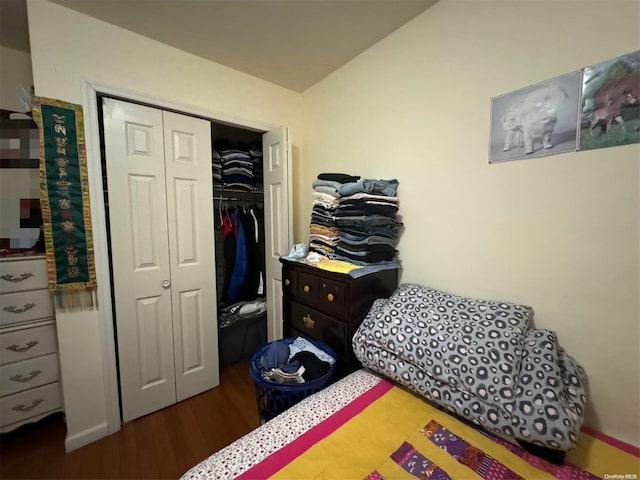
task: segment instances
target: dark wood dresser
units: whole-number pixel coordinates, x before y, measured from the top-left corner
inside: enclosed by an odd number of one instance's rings
[[[370,273],[357,278],[352,277],[347,274],[334,273],[298,262],[281,259],[283,266],[283,289],[284,333],[285,337],[311,337],[327,344],[337,353],[336,378],[340,378],[358,369],[360,365],[353,354],[351,342],[352,336],[370,308],[375,299],[389,297],[398,285],[398,269],[388,269]]]

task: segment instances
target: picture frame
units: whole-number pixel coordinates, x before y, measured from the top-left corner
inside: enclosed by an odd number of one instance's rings
[[[636,143],[640,143],[640,50],[616,57],[583,69],[581,114],[580,118],[579,139],[579,147],[581,151]]]
[[[489,163],[500,163],[513,160],[546,156],[577,150],[578,124],[581,101],[582,81],[582,71],[574,71],[491,99],[491,110],[489,152]]]

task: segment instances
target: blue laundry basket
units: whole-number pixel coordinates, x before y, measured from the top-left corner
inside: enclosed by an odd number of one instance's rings
[[[255,384],[257,401],[261,423],[265,423],[308,396],[322,389],[328,385],[335,370],[336,362],[332,364],[328,372],[319,378],[299,384],[280,384],[263,379],[261,375],[260,359],[267,351],[273,342],[270,342],[255,352],[250,361],[250,374]],[[336,360],[336,354],[329,346],[314,339],[306,338],[306,339]],[[294,342],[296,338],[284,338],[275,342],[283,342],[288,346]]]

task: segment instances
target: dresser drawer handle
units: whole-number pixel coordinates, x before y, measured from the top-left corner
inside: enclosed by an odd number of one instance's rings
[[[286,286],[290,286],[291,282],[289,279],[285,279],[284,283],[285,285]]]
[[[40,370],[35,370],[31,372],[30,371],[30,375],[24,376],[20,374],[10,377],[10,380],[23,383],[31,380],[43,372]]]
[[[37,305],[34,303],[28,303],[23,306],[23,308],[18,308],[12,305],[7,307],[2,308],[7,312],[14,313],[23,313],[35,307]]]
[[[20,404],[12,407],[12,410],[22,412],[28,412],[34,409],[35,408],[45,400],[43,399],[36,399],[38,400],[34,400],[30,406],[27,406],[23,404]]]
[[[327,293],[327,299],[329,302],[333,302],[335,298],[333,294],[329,293],[328,295]]]
[[[26,272],[28,273],[23,273],[18,277],[14,277],[10,274],[6,275],[2,275],[0,278],[4,279],[3,280],[16,283],[19,282],[26,280],[35,275],[32,273],[30,273]]]
[[[303,288],[304,293],[309,293],[311,289],[308,285],[305,285]]]
[[[6,349],[17,353],[21,353],[26,351],[36,346],[39,342],[37,341],[28,341],[25,347],[21,347],[18,345],[14,344],[6,347]]]
[[[312,329],[314,326],[314,321],[310,316],[310,314],[307,314],[307,315],[303,317],[303,323],[306,328]]]

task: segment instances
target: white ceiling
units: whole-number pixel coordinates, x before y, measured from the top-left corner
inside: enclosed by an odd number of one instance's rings
[[[434,4],[436,0],[53,0],[54,2],[177,48],[296,91],[303,91],[323,78]],[[20,12],[25,0],[0,0],[2,11],[2,36],[5,37],[5,23],[15,31],[15,22],[6,22],[5,13]]]

